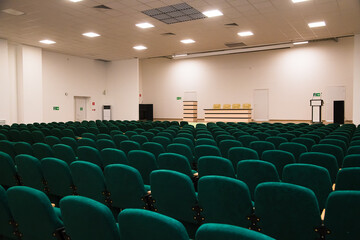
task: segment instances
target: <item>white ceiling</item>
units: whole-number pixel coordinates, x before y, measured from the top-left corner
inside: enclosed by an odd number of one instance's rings
[[[95,59],[116,60],[138,57],[143,58],[226,49],[225,43],[242,42],[249,46],[283,43],[307,40],[312,40],[358,34],[360,33],[360,0],[312,0],[295,4],[290,0],[143,0],[86,0],[76,3],[65,0],[0,0],[0,10],[11,8],[24,12],[22,16],[14,16],[0,11],[0,38],[7,39],[14,42],[41,47],[48,50],[78,56]],[[168,25],[145,15],[140,11],[176,4],[185,2],[201,12],[209,10],[218,9],[225,15],[219,17],[202,19]],[[328,26],[322,28],[310,29],[307,23],[324,20]],[[145,29],[136,28],[135,23],[148,22],[154,24],[155,28]],[[82,33],[92,31],[102,35],[96,38],[82,37]],[[255,35],[247,37],[240,37],[236,34],[241,31],[252,31]],[[180,43],[180,39],[193,38],[197,43],[187,45]],[[92,8],[100,3],[112,8],[112,10],[100,10]],[[57,42],[53,45],[45,45],[38,42],[43,39],[50,39]],[[143,51],[136,51],[131,47],[142,44],[149,48]],[[160,34],[169,32],[175,33],[175,36],[164,36]],[[226,27],[230,23],[238,23],[237,27]]]

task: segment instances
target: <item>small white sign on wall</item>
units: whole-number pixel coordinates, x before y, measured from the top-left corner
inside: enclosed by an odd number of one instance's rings
[[[185,90],[184,95],[183,101],[197,101],[197,92],[195,91],[186,91]]]

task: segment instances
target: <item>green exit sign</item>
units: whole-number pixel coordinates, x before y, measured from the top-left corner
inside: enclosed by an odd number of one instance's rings
[[[53,109],[55,111],[59,111],[59,106],[54,106]]]
[[[181,100],[181,97],[177,97],[177,100]]]
[[[313,93],[313,97],[320,97],[321,95],[321,93]]]

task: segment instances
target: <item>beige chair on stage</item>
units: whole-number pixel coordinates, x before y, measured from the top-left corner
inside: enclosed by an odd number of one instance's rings
[[[223,109],[231,109],[231,104],[223,104]]]
[[[232,104],[232,109],[240,109],[241,108],[241,104]]]
[[[221,109],[221,104],[213,104],[213,109]]]
[[[245,104],[243,104],[243,109],[251,109],[251,104],[247,103]]]

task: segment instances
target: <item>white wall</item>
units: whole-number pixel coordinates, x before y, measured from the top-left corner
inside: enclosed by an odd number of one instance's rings
[[[10,103],[10,90],[9,92],[10,87],[9,66],[8,46],[8,42],[5,40],[0,39],[0,120],[6,120],[6,123],[8,123],[11,116],[11,107],[9,103]]]
[[[354,38],[354,62],[353,66],[354,70],[354,76],[353,95],[353,122],[356,124],[360,124],[360,73],[360,35],[356,35]]]
[[[204,108],[211,108],[214,103],[253,103],[253,89],[269,89],[269,119],[296,120],[311,120],[311,111],[309,101],[313,92],[322,92],[325,98],[328,87],[339,86],[346,86],[345,112],[347,120],[352,120],[352,92],[353,70],[353,38],[345,38],[336,43],[332,41],[321,42],[280,50],[189,59],[176,60],[160,59],[145,59],[140,61],[140,67],[143,96],[143,103],[154,103],[154,118],[182,118],[182,101],[177,101],[176,97],[183,96],[184,91],[197,91],[198,101],[198,118],[204,118]]]

